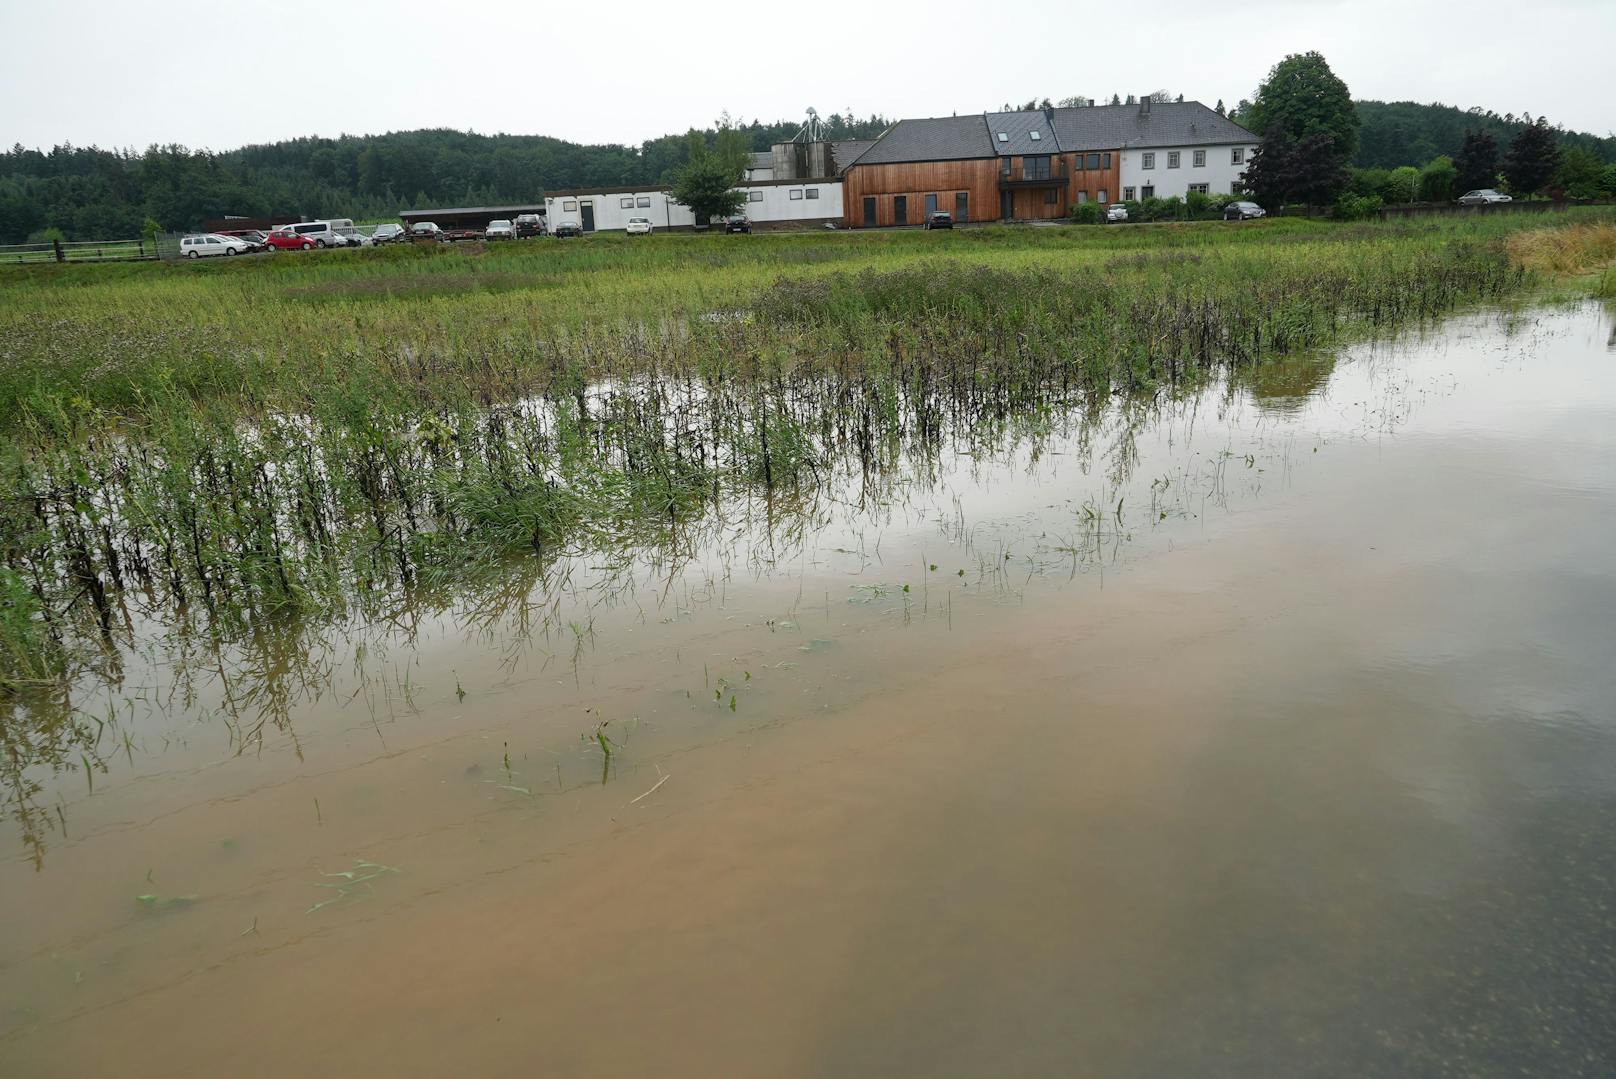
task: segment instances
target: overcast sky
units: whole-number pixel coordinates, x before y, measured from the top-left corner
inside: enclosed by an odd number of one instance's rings
[[[172,142],[220,150],[290,137],[434,127],[552,135],[586,143],[630,143],[708,123],[724,111],[738,118],[795,119],[808,108],[900,117],[972,112],[1034,97],[1105,96],[1163,88],[1210,104],[1249,97],[1270,66],[1288,53],[1319,49],[1357,97],[1442,103],[1545,116],[1568,127],[1605,134],[1616,128],[1616,0],[1549,0],[1526,5],[1485,0],[1289,0],[1251,0],[1235,5],[1176,2],[1080,6],[932,0],[922,6],[785,0],[734,0],[723,5],[633,0],[541,4],[502,0],[0,0],[0,144],[140,146]]]

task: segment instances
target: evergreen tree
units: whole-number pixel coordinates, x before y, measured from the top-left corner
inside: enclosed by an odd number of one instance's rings
[[[1498,170],[1498,152],[1496,140],[1489,132],[1466,130],[1461,148],[1453,161],[1457,170],[1456,187],[1462,191],[1467,191],[1491,187],[1495,184]]]
[[[1544,189],[1557,172],[1560,164],[1560,150],[1553,131],[1541,117],[1521,131],[1512,142],[1504,163],[1504,172],[1513,192],[1524,195],[1534,194]]]

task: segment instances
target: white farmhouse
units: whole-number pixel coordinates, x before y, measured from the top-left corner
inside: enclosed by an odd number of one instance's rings
[[[1255,135],[1199,102],[1144,102],[1133,108],[1118,134],[1120,161],[1119,185],[1122,200],[1177,197],[1182,198],[1195,191],[1205,194],[1238,194],[1246,167],[1259,141]]]

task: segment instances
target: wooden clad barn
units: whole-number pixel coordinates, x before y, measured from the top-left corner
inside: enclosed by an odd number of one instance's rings
[[[1151,170],[1156,155],[1140,152],[1143,147],[1184,145],[1190,149],[1162,153],[1163,173],[1186,178],[1176,194],[1188,192],[1226,193],[1237,188],[1252,135],[1196,101],[1159,104],[1146,104],[1027,110],[900,121],[849,162],[843,162],[845,223],[849,228],[922,224],[933,210],[946,210],[958,221],[1058,219],[1067,216],[1074,205],[1091,202],[1103,205],[1132,196],[1123,175],[1138,160]],[[1157,190],[1129,180],[1144,195]],[[1199,147],[1219,147],[1222,158]]]

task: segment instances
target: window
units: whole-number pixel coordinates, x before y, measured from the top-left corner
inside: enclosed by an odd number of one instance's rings
[[[626,209],[633,208],[635,201],[632,196],[620,198],[620,208]]]
[[[1189,193],[1199,193],[1204,195],[1209,193],[1209,184],[1205,183],[1193,183],[1188,185],[1188,189]]]
[[[1023,159],[1023,178],[1029,180],[1044,180],[1050,178],[1050,156],[1028,156]]]
[[[636,201],[636,206],[639,208],[649,208],[651,204],[651,198],[648,196],[637,196]]]
[[[1240,165],[1244,163],[1244,148],[1240,147],[1235,147],[1231,149],[1231,164],[1236,165]]]
[[[1135,201],[1135,188],[1130,186],[1123,188],[1123,201]]]
[[[754,203],[763,202],[764,192],[757,190],[748,192],[748,201]]]
[[[1144,185],[1141,189],[1141,199],[1150,199],[1155,197],[1155,190],[1153,185]]]
[[[568,199],[563,201],[563,212],[576,212],[578,208],[577,200],[572,199]]]
[[[1197,168],[1206,166],[1206,152],[1203,150],[1197,150],[1193,152],[1192,166]]]
[[[1101,167],[1101,155],[1098,153],[1091,153],[1087,155],[1087,169],[1097,169]]]
[[[1000,143],[1006,143],[1009,141],[1007,132],[997,132],[997,141]]]
[[[789,193],[789,200],[803,200],[804,196],[802,189],[791,189]]]
[[[1041,133],[1035,130],[1028,133],[1031,141],[1041,141]]]
[[[955,218],[957,222],[964,222],[968,220],[968,192],[958,192],[955,196]]]
[[[805,192],[805,197],[810,200],[817,200],[819,197],[819,188],[808,188]]]
[[[1108,152],[1103,154],[1103,168],[1110,169],[1112,165],[1112,154]]]
[[[1080,190],[1077,194],[1077,203],[1081,205],[1086,203],[1088,200],[1087,192]]]
[[[1047,205],[1057,205],[1059,201],[1059,188],[1048,188],[1045,192],[1044,203]]]
[[[1142,153],[1141,168],[1149,170],[1155,168],[1155,154],[1151,152]]]
[[[1175,169],[1180,167],[1181,159],[1180,151],[1172,151],[1168,153],[1168,160],[1167,167],[1170,169]]]
[[[1005,177],[1009,177],[1011,173],[1011,159],[1007,157],[1001,158],[1000,168],[1001,176]]]
[[[1097,199],[1099,203],[1104,204],[1109,201],[1107,189],[1102,188],[1098,190]]]

